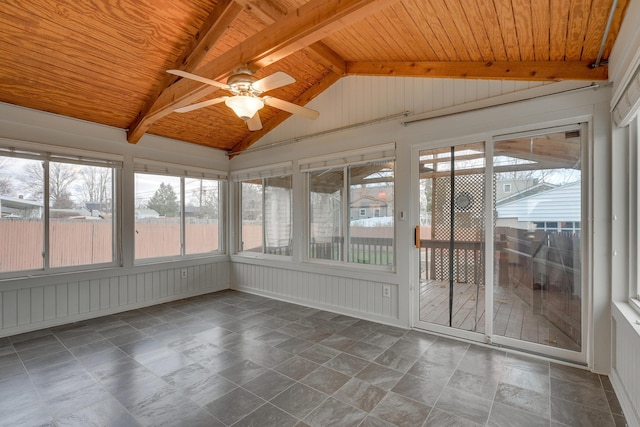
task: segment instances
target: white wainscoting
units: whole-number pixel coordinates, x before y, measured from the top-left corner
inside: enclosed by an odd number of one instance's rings
[[[613,339],[612,348],[614,349],[611,380],[622,407],[627,423],[631,427],[640,427],[640,325],[632,325],[640,317],[627,303],[615,303],[612,308],[613,318]]]
[[[277,266],[268,266],[266,262],[244,261],[237,256],[233,261],[231,275],[231,288],[242,291],[261,295],[302,305],[392,325],[404,327],[399,320],[398,285],[391,280],[384,281],[375,279],[394,275],[390,274],[361,273],[328,267],[293,264],[289,267],[283,267],[279,262]],[[383,297],[383,285],[389,285],[391,292],[390,297]]]
[[[208,262],[203,264],[182,266],[169,268],[160,264],[135,268],[135,273],[110,270],[103,273],[77,273],[76,277],[87,276],[86,280],[67,280],[74,275],[65,275],[58,284],[53,276],[46,277],[46,284],[21,286],[18,281],[4,283],[16,285],[0,292],[0,337],[87,319],[221,290],[229,288],[230,264],[227,257],[224,261]],[[187,278],[182,278],[182,269],[187,270]]]

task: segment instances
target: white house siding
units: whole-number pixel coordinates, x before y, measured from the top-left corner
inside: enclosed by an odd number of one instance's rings
[[[578,182],[555,188],[510,202],[505,203],[497,207],[498,218],[516,218],[522,222],[567,221],[581,221],[581,183]]]

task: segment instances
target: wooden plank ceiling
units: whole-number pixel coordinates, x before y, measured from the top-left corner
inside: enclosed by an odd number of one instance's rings
[[[268,94],[303,106],[345,75],[374,75],[530,80],[607,80],[607,66],[589,67],[596,61],[613,0],[298,0],[108,0],[97,2],[70,0],[7,0],[0,3],[0,101],[129,130],[128,141],[136,144],[146,132],[232,152],[244,150],[287,118],[290,114],[268,106],[259,111],[264,129],[251,133],[224,103],[182,114],[173,112],[177,108],[227,93],[217,88],[170,75],[165,70],[175,68],[224,82],[238,67],[250,67],[258,78],[283,70],[297,80]],[[601,58],[607,61],[629,0],[619,0]]]

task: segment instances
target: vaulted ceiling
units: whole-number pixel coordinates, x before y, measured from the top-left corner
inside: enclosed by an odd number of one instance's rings
[[[197,0],[3,0],[0,4],[0,101],[125,129],[130,143],[137,143],[146,132],[232,152],[244,150],[291,115],[267,105],[260,113],[264,129],[252,132],[224,103],[182,114],[173,110],[226,93],[218,88],[168,74],[167,69],[179,69],[222,82],[241,66],[250,68],[258,79],[282,70],[295,78],[296,82],[267,93],[303,106],[345,75],[367,75],[533,80],[607,80],[607,62],[629,0],[620,0],[612,12],[613,0]],[[607,33],[609,15],[613,16]]]

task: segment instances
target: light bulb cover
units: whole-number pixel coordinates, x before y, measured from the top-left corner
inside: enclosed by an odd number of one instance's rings
[[[237,116],[243,120],[246,121],[255,115],[257,111],[264,107],[264,101],[260,98],[252,96],[241,95],[238,95],[227,98],[224,103],[234,111]]]

